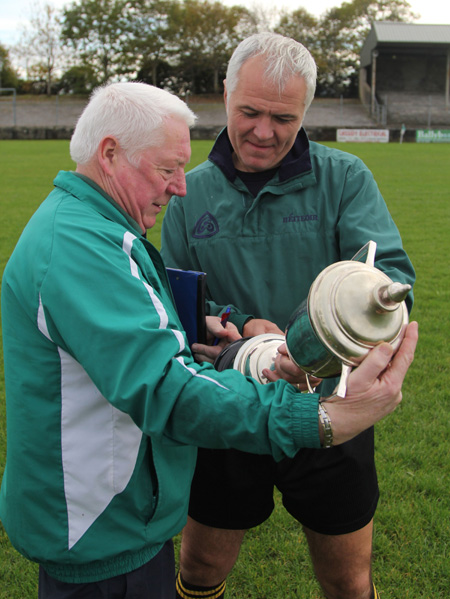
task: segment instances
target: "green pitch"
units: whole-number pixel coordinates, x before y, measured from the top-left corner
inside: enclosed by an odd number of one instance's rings
[[[329,144],[360,156],[373,172],[392,215],[400,230],[404,245],[416,269],[415,303],[411,317],[419,322],[419,344],[415,361],[404,384],[403,402],[394,414],[376,426],[376,451],[381,497],[375,520],[374,553],[374,578],[382,599],[448,599],[450,574],[450,315],[450,144]],[[269,521],[248,533],[237,564],[229,580],[227,599],[320,599],[321,595],[312,573],[305,540],[298,525],[282,508],[276,494],[276,508]],[[1,272],[23,228],[31,215],[52,188],[52,180],[60,169],[73,169],[68,141],[0,141],[0,170],[1,192],[0,266]],[[37,568],[13,550],[0,524],[0,599],[31,599],[37,596]],[[6,449],[3,378],[0,378],[0,476],[4,468]],[[212,145],[211,141],[194,141],[190,169],[205,159]],[[159,248],[160,222],[150,233],[150,239]],[[329,489],[330,505],[333,500],[333,490]]]

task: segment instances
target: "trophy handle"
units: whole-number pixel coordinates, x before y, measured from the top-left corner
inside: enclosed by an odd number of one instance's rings
[[[360,249],[351,259],[351,261],[361,261],[362,257],[366,256],[366,264],[373,267],[375,262],[375,258],[377,246],[376,242],[371,240]]]
[[[307,373],[305,373],[306,382],[308,390],[308,393],[314,393],[315,391],[315,387],[312,386],[310,382],[310,375]]]
[[[342,366],[341,375],[340,380],[335,393],[340,397],[345,397],[347,389],[347,384],[348,378],[352,370],[352,367],[343,363]]]

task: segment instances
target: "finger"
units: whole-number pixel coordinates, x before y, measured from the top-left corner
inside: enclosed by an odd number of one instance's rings
[[[269,382],[274,382],[280,379],[281,378],[277,372],[267,368],[264,368],[261,373],[263,377],[265,377],[268,381]]]
[[[214,346],[195,343],[191,347],[192,352],[198,355],[205,356],[213,360],[222,352],[223,346],[218,345]]]
[[[231,323],[227,323],[225,328],[226,336],[227,340],[231,342],[231,341],[235,341],[242,338],[241,333],[240,335],[239,331],[236,326]]]
[[[351,377],[352,381],[359,386],[366,388],[370,387],[386,368],[391,360],[394,351],[391,345],[386,343],[382,343],[371,350],[367,356],[356,370],[352,372]],[[418,338],[418,326],[417,322],[411,322],[406,328],[403,340],[397,352],[392,361],[391,366],[383,375],[383,380],[395,383],[400,387],[407,371],[413,360]]]
[[[203,354],[195,353],[193,353],[193,356],[196,362],[198,363],[207,362],[212,364],[216,360],[214,360]]]
[[[283,374],[295,377],[296,378],[304,377],[304,372],[300,369],[287,357],[280,355],[278,355],[275,360],[275,366],[276,370]]]
[[[352,372],[349,378],[349,387],[355,385],[359,390],[370,388],[374,383],[382,372],[386,369],[393,355],[393,349],[391,345],[387,343],[383,343],[372,348],[359,366]]]
[[[218,317],[208,316],[206,318],[206,324],[208,332],[214,337],[215,337],[217,332],[221,330],[223,328]]]
[[[418,340],[418,323],[413,321],[407,326],[403,340],[391,363],[391,367],[386,374],[390,379],[395,379],[400,383],[403,381],[410,366],[413,361]]]
[[[283,355],[288,356],[287,347],[285,343],[284,343],[277,348],[278,353],[282,354]]]

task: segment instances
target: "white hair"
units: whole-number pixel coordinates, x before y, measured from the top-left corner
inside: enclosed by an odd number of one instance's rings
[[[102,139],[109,135],[115,137],[124,151],[129,162],[135,162],[143,151],[162,142],[164,137],[164,125],[166,120],[172,117],[182,120],[191,128],[194,124],[197,117],[183,101],[171,93],[147,84],[138,82],[121,82],[98,87],[92,94],[89,101],[78,120],[70,144],[70,155],[76,164],[87,164],[93,157]]]
[[[235,50],[228,64],[226,76],[226,87],[228,96],[235,90],[238,82],[240,69],[247,60],[258,55],[263,56],[266,64],[265,76],[279,86],[280,94],[283,90],[284,86],[291,77],[295,75],[304,78],[307,89],[304,108],[308,109],[313,99],[316,87],[317,66],[310,52],[300,43],[290,38],[271,32],[263,32],[252,35],[241,42]]]

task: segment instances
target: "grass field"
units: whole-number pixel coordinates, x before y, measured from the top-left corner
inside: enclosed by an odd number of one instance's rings
[[[416,359],[404,384],[404,401],[393,415],[377,425],[376,442],[381,499],[375,520],[374,553],[374,578],[382,599],[447,599],[450,595],[450,403],[449,398],[450,376],[450,264],[450,145],[392,144],[341,144],[341,148],[360,156],[372,170],[401,233],[405,247],[416,269],[415,303],[412,318],[419,322],[420,339]],[[285,513],[276,495],[276,509],[270,520],[247,535],[238,563],[229,579],[227,598],[232,599],[319,599],[321,595],[312,573],[305,541],[296,522]],[[58,170],[73,168],[66,141],[0,141],[0,166],[2,226],[0,232],[0,267],[2,271],[21,231],[31,215],[52,188],[52,180]],[[31,599],[37,597],[36,567],[14,551],[0,525],[0,599]],[[0,378],[0,477],[3,471],[6,451],[3,378]],[[190,168],[205,159],[212,142],[193,142],[193,154]],[[150,232],[150,239],[159,247],[160,224]],[[330,489],[330,504],[334,498]]]

